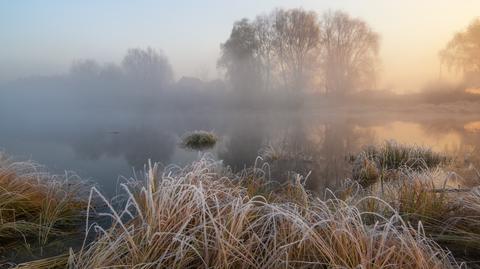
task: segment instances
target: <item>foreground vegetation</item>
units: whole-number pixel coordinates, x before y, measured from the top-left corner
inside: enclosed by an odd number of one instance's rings
[[[87,233],[96,237],[78,249],[56,257],[20,264],[20,268],[407,268],[472,268],[480,250],[480,192],[478,188],[460,189],[452,183],[453,175],[445,170],[452,160],[428,149],[406,146],[390,142],[376,147],[370,147],[353,158],[372,161],[384,180],[374,180],[365,185],[362,181],[346,180],[341,188],[321,199],[304,188],[304,178],[298,174],[284,184],[273,183],[269,177],[269,166],[259,159],[254,167],[235,173],[207,156],[184,168],[173,166],[161,170],[157,165],[151,165],[138,178],[129,180],[121,185],[124,191],[124,202],[122,207],[113,205],[94,187],[91,191],[91,197],[98,197],[106,206],[111,222],[108,227],[86,222]],[[360,169],[353,164],[353,172]]]
[[[460,189],[448,186],[450,175],[441,170],[417,172],[407,170],[402,172],[398,179],[384,184],[383,191],[377,186],[364,191],[363,196],[371,196],[378,197],[389,204],[404,220],[414,226],[422,228],[426,235],[434,240],[443,247],[451,250],[456,258],[464,260],[478,260],[480,251],[480,193],[478,188],[468,189]],[[383,203],[367,201],[362,201],[359,206],[371,211],[375,211],[385,217],[390,217],[389,208],[385,208]]]
[[[113,224],[111,228],[100,233],[96,241],[70,258],[70,265],[76,268],[132,268],[140,265],[151,268],[321,268],[329,267],[350,268],[361,266],[365,268],[454,268],[453,259],[419,230],[409,226],[395,213],[379,222],[365,223],[364,218],[369,215],[376,216],[374,212],[363,211],[354,205],[339,199],[320,200],[307,192],[301,183],[302,179],[299,175],[290,183],[279,188],[269,185],[263,169],[252,168],[241,175],[235,175],[214,161],[205,158],[184,169],[173,168],[162,172],[155,167],[151,167],[143,180],[131,182],[123,186],[128,194],[126,206],[120,210],[112,210]]]
[[[0,153],[0,263],[5,260],[20,260],[30,257],[42,256],[54,248],[57,252],[60,244],[54,244],[59,238],[77,233],[79,236],[79,224],[85,220],[84,214],[88,201],[86,196],[82,198],[82,193],[85,189],[84,183],[78,180],[76,176],[68,173],[64,176],[52,175],[43,171],[42,167],[32,162],[16,162],[8,159],[4,154]]]

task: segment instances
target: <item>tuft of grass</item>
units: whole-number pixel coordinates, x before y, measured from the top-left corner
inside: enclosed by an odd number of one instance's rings
[[[452,177],[451,173],[447,173],[440,169],[427,169],[420,171],[401,167],[394,178],[386,179],[382,190],[378,185],[370,188],[355,192],[349,191],[349,193],[356,193],[345,199],[356,199],[361,200],[365,197],[380,197],[382,202],[371,200],[359,202],[359,207],[384,217],[394,216],[390,208],[385,206],[384,201],[394,209],[395,214],[399,215],[408,223],[413,226],[421,226],[426,235],[445,248],[451,250],[456,258],[467,261],[472,260],[477,261],[480,250],[480,194],[479,187],[468,189],[460,189],[450,186],[449,181]]]
[[[16,269],[62,269],[67,268],[70,266],[69,262],[69,258],[71,254],[71,252],[69,253],[61,254],[56,256],[45,258],[19,264],[14,268]]]
[[[218,139],[218,138],[213,132],[203,131],[195,131],[186,134],[183,136],[181,145],[186,148],[194,150],[202,150],[207,149],[213,147],[216,143]]]
[[[372,199],[391,209],[391,217],[381,217],[375,212],[362,210],[353,199],[343,200],[335,198],[320,200],[305,190],[299,175],[284,187],[271,189],[267,180],[267,173],[258,168],[239,174],[233,174],[219,163],[206,157],[184,168],[168,167],[161,172],[157,165],[150,166],[141,179],[122,184],[126,198],[124,207],[116,210],[94,187],[91,194],[98,194],[110,210],[107,214],[112,217],[112,227],[107,229],[92,225],[98,233],[96,240],[69,257],[70,268],[283,268],[458,268],[451,255],[425,236],[421,228],[415,229],[403,220],[395,210],[386,203],[377,198],[365,197],[363,201]],[[366,216],[373,216],[378,219],[372,223],[365,222]]]
[[[380,180],[394,178],[396,170],[403,168],[408,168],[416,171],[420,171],[426,169],[433,169],[447,162],[448,158],[441,154],[433,151],[432,149],[425,147],[406,145],[391,140],[386,141],[382,144],[377,146],[366,146],[363,151],[356,155],[349,157],[353,165],[352,172],[353,179],[359,182],[362,186],[366,187],[376,183]]]
[[[0,152],[0,246],[0,259],[22,259],[26,257],[7,257],[22,249],[27,252],[32,253],[38,251],[43,252],[43,248],[58,239],[78,231],[78,225],[85,220],[85,211],[88,201],[87,196],[82,196],[86,186],[74,175],[67,173],[63,176],[52,175],[43,171],[41,166],[29,161],[23,162],[16,162],[11,160],[4,154]]]

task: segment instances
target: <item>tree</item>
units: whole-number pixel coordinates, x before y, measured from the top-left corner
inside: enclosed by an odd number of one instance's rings
[[[277,61],[275,57],[276,57],[275,47],[276,37],[277,33],[275,33],[273,16],[263,15],[258,15],[253,23],[255,31],[255,37],[257,41],[257,59],[260,63],[260,74],[262,77],[262,88],[266,90],[270,90],[274,87],[274,83],[275,67]]]
[[[122,66],[127,75],[137,83],[141,82],[148,85],[165,86],[173,82],[173,73],[172,68],[167,58],[162,53],[158,53],[150,47],[144,50],[137,48],[129,49],[122,62]]]
[[[379,37],[363,20],[352,18],[344,12],[328,12],[319,20],[316,12],[299,9],[276,9],[271,14],[258,16],[253,22],[244,19],[235,23],[229,38],[225,43],[221,45],[222,55],[218,63],[220,67],[225,67],[227,76],[236,89],[243,89],[243,93],[257,91],[262,89],[269,90],[275,87],[297,92],[318,88],[318,81],[323,82],[323,87],[328,94],[343,95],[354,90],[371,87],[374,83],[379,44]]]
[[[299,9],[286,10],[278,9],[268,15],[260,15],[252,22],[246,19],[236,22],[233,27],[230,37],[225,43],[221,45],[222,55],[219,61],[219,66],[225,68],[227,72],[227,76],[234,85],[241,84],[243,89],[258,90],[262,89],[269,90],[281,80],[283,88],[303,90],[308,72],[311,68],[314,57],[314,51],[318,44],[319,36],[319,29],[316,14]]]
[[[100,73],[102,68],[101,67],[95,60],[89,59],[85,59],[87,60],[78,60],[73,62],[70,68],[70,75],[75,78],[80,79],[93,79],[97,77]]]
[[[244,92],[254,92],[260,85],[261,77],[259,72],[260,64],[257,57],[259,46],[255,29],[248,19],[242,19],[242,20],[235,22],[229,38],[225,43],[221,44],[221,56],[217,64],[220,67],[225,68],[227,77],[235,89]]]
[[[469,25],[465,31],[457,33],[448,43],[444,49],[439,54],[443,64],[444,62],[449,68],[454,69],[463,73],[466,80],[470,81],[480,75],[480,19],[477,19]]]
[[[276,51],[280,65],[280,72],[286,87],[291,89],[300,90],[304,90],[309,72],[315,61],[315,50],[319,44],[319,37],[320,30],[316,13],[311,11],[308,12],[301,9],[294,9],[286,10],[278,9],[273,14],[275,21],[274,27],[276,32]]]
[[[362,20],[354,18],[343,12],[338,11],[325,13],[321,21],[320,54],[321,75],[324,83],[325,92],[328,94],[343,95],[354,90],[362,88],[370,87],[374,84],[376,67],[378,58],[379,42],[379,36]]]

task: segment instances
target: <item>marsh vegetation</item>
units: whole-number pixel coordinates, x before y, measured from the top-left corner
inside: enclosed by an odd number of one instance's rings
[[[174,25],[175,39],[166,33],[163,38],[190,42],[183,38],[195,38],[193,53],[182,51],[183,64],[192,68],[191,56],[205,49],[201,38],[215,37],[216,56],[209,59],[219,73],[210,78],[207,70],[200,70],[198,75],[175,72],[179,51],[173,51],[173,63],[161,49],[147,46],[128,48],[138,38],[128,38],[127,47],[108,48],[109,55],[93,54],[82,59],[58,61],[57,66],[71,66],[52,75],[23,77],[0,82],[0,149],[10,152],[13,157],[0,153],[0,267],[89,269],[94,268],[352,268],[480,268],[480,117],[480,20],[476,19],[449,40],[441,51],[432,51],[440,66],[434,77],[425,77],[419,88],[407,88],[409,77],[397,85],[380,76],[383,34],[375,30],[374,19],[357,17],[345,11],[274,7],[249,18],[235,17],[219,35],[201,29],[192,36],[193,26],[182,21],[182,32],[170,21],[163,25]],[[15,56],[24,67],[29,54],[9,53],[32,43],[21,39],[22,46],[7,41],[9,52],[6,71],[16,69]],[[103,37],[116,36],[120,39],[132,29],[146,42],[159,43],[130,20],[120,36],[109,30]],[[48,169],[32,161],[18,161],[23,155],[45,164]],[[22,18],[39,19],[35,16],[6,16],[6,21]],[[124,20],[106,20],[107,10],[102,15],[102,22],[113,21],[120,25]],[[172,13],[158,18],[189,18]],[[391,49],[398,58],[408,58],[396,48]],[[410,66],[397,64],[418,71],[422,66]],[[421,42],[410,37],[401,42]],[[214,18],[198,19],[199,25]],[[13,28],[5,36],[21,32]],[[152,33],[161,33],[152,23]],[[93,30],[105,29],[100,22]],[[56,28],[44,32],[58,33]]]
[[[161,268],[275,268],[287,266],[293,268],[358,268],[449,268],[474,267],[479,250],[480,193],[478,187],[465,189],[458,185],[460,176],[452,171],[454,160],[429,149],[388,141],[377,146],[365,147],[365,151],[357,152],[355,160],[366,155],[377,165],[383,164],[384,169],[379,171],[383,180],[376,180],[365,186],[360,179],[345,179],[340,188],[319,194],[305,188],[306,177],[295,173],[282,184],[271,177],[271,166],[259,157],[253,166],[236,172],[208,154],[185,167],[150,164],[133,178],[126,179],[121,183],[120,204],[107,198],[94,186],[90,192],[90,201],[78,195],[78,186],[63,180],[60,188],[51,191],[52,196],[43,196],[43,191],[52,188],[38,180],[39,173],[30,174],[19,168],[32,164],[2,162],[2,189],[10,189],[5,195],[12,196],[20,192],[31,200],[4,205],[18,216],[14,219],[3,218],[1,222],[18,229],[9,231],[2,226],[2,241],[29,244],[14,234],[17,232],[42,243],[55,240],[55,235],[65,235],[76,231],[91,239],[80,244],[70,243],[71,250],[57,251],[56,255],[20,264],[18,268],[129,268],[145,264]],[[96,221],[87,205],[96,207],[97,215],[109,216],[108,227]],[[37,205],[49,203],[49,222],[40,222],[47,209]],[[75,225],[82,218],[85,222],[85,229]],[[353,163],[351,175],[359,169]],[[68,189],[76,192],[66,196]],[[33,197],[42,202],[32,202]]]
[[[195,150],[202,150],[212,148],[216,144],[218,139],[216,135],[212,132],[204,131],[192,131],[194,132],[189,132],[185,134],[182,138],[181,146],[188,149]]]
[[[375,146],[371,145],[364,147],[363,151],[355,155],[350,157],[353,167],[352,178],[358,182],[363,186],[368,186],[374,184],[378,181],[395,177],[394,173],[407,168],[413,171],[423,171],[437,168],[440,164],[447,164],[448,158],[442,154],[435,152],[430,148],[418,146],[403,145],[391,140],[392,141],[385,141],[381,146]]]
[[[89,186],[75,175],[70,173],[63,175],[50,175],[45,169],[34,162],[26,161],[21,162],[10,160],[4,153],[0,153],[0,261],[19,261],[43,256],[49,253],[56,253],[59,249],[68,250],[66,246],[62,244],[67,236],[73,242],[75,237],[82,238],[81,224],[85,221],[88,202],[88,192]]]

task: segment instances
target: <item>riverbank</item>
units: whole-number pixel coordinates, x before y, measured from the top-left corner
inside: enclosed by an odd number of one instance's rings
[[[258,158],[254,166],[235,174],[220,162],[206,156],[186,167],[150,165],[134,179],[127,180],[120,185],[122,192],[122,206],[107,199],[95,188],[91,189],[90,198],[95,200],[96,211],[111,218],[111,225],[107,227],[97,224],[91,218],[79,230],[96,239],[59,256],[22,264],[19,268],[131,268],[135,266],[166,268],[309,268],[446,268],[474,267],[480,247],[480,191],[473,183],[473,179],[468,180],[468,188],[459,185],[466,181],[459,176],[468,168],[459,168],[452,159],[430,150],[395,144],[386,144],[375,147],[370,147],[351,158],[353,172],[357,172],[357,177],[347,178],[340,188],[321,195],[305,190],[305,177],[294,173],[287,182],[280,184],[270,177],[269,165]],[[361,180],[366,176],[368,184]]]

